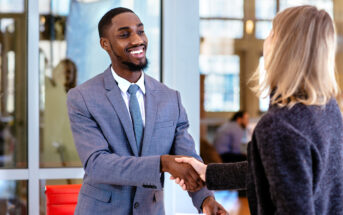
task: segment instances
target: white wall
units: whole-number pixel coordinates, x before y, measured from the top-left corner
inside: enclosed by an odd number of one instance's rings
[[[170,87],[177,90],[181,93],[182,102],[187,112],[190,124],[189,132],[193,137],[195,141],[197,150],[199,152],[200,98],[200,85],[198,65],[199,47],[199,4],[198,0],[163,0],[163,71],[163,82]],[[193,206],[191,199],[186,192],[169,180],[169,175],[166,175],[165,194],[165,209],[167,215],[173,215],[177,213],[197,213],[197,211]]]

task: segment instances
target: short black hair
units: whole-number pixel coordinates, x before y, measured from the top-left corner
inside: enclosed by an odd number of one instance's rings
[[[118,7],[110,10],[101,18],[98,24],[98,28],[99,36],[100,38],[104,36],[104,33],[107,28],[111,23],[112,18],[122,13],[128,12],[133,13],[134,13],[133,11],[127,8],[122,7]]]
[[[243,118],[244,114],[248,113],[247,112],[243,110],[236,112],[231,119],[231,121],[235,121],[239,118]]]

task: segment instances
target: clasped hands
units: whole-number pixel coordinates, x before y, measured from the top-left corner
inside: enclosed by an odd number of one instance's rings
[[[183,190],[188,190],[186,191],[194,192],[199,190],[205,186],[205,182],[206,178],[205,179],[207,165],[206,165],[192,157],[179,156],[175,155],[161,155],[161,172],[167,172],[171,174],[171,179],[181,186]],[[215,200],[212,196],[208,196],[203,202],[202,206],[203,212],[207,215],[212,215],[221,214],[225,215],[228,214],[222,205],[215,201]]]
[[[173,178],[178,179],[178,181],[181,179],[183,183],[182,183],[184,190],[189,190],[187,191],[194,192],[200,190],[205,185],[204,182],[197,172],[191,165],[191,164],[184,162],[182,162],[185,158],[181,156],[169,155],[162,155],[161,158],[161,171],[163,172],[167,172],[171,174]],[[180,161],[176,160],[178,159],[182,159]]]

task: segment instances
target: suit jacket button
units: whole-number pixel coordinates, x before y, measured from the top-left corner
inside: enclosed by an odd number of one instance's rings
[[[135,209],[139,207],[139,203],[137,201],[134,205],[134,207]]]

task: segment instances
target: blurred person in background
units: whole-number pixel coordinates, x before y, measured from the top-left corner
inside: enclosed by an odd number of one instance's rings
[[[42,163],[46,167],[55,167],[75,165],[79,165],[79,160],[77,157],[77,153],[73,143],[73,139],[68,117],[68,113],[66,105],[67,97],[67,92],[72,88],[76,86],[77,76],[77,68],[74,62],[69,59],[62,59],[52,71],[52,77],[45,77],[45,108],[43,117],[44,123],[44,130],[42,130],[44,144],[42,150],[41,157]]]
[[[50,80],[51,85],[54,87],[63,86],[64,90],[66,94],[70,89],[75,87],[77,82],[77,69],[75,64],[72,60],[68,59],[62,59],[58,64],[53,71],[52,76]]]
[[[214,146],[219,154],[223,162],[227,163],[230,162],[235,162],[242,161],[246,160],[246,150],[244,150],[248,140],[247,133],[247,128],[249,121],[249,114],[245,111],[237,111],[230,120],[219,127],[215,136],[214,141]]]

